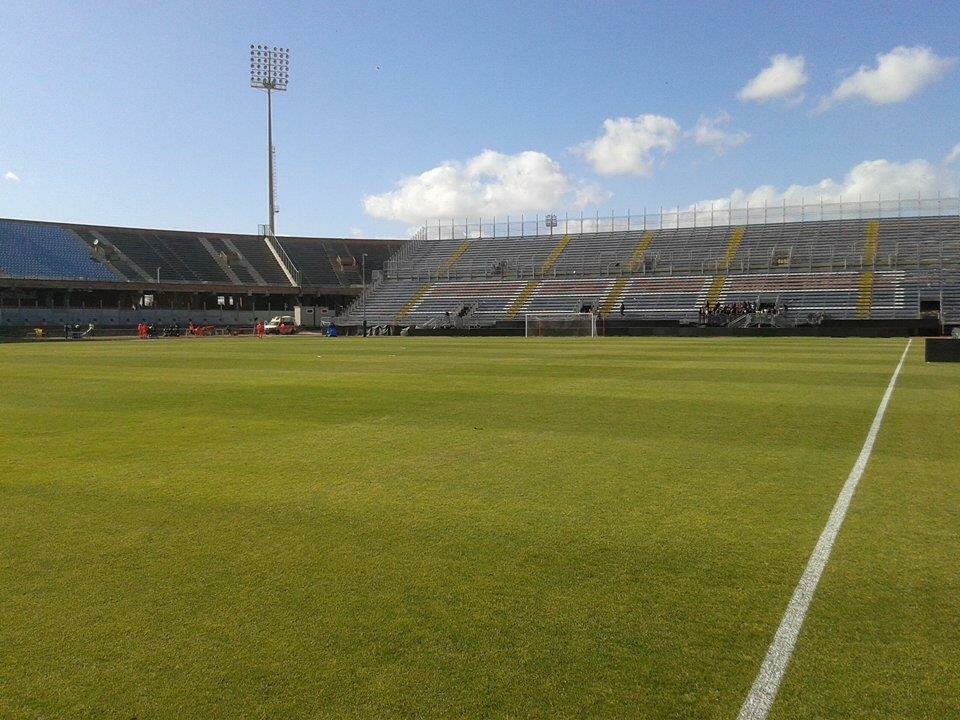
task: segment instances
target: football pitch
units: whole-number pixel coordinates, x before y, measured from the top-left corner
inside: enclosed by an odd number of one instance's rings
[[[906,342],[902,339],[367,339],[269,338],[51,343],[0,346],[0,718],[737,718],[834,503],[857,458]],[[914,342],[906,358],[869,460],[809,609],[769,718],[949,718],[960,714],[960,366],[923,364],[922,342]]]

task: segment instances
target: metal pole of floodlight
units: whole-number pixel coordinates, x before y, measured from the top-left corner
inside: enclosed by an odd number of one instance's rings
[[[275,237],[275,224],[276,208],[274,156],[275,152],[272,139],[272,91],[286,91],[289,77],[289,48],[250,44],[250,84],[252,88],[265,90],[267,95],[267,132],[268,170],[268,206],[270,235]]]

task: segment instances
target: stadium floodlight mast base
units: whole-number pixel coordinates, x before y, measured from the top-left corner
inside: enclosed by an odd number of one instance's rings
[[[265,90],[267,97],[267,143],[268,165],[268,209],[269,219],[268,224],[271,237],[275,236],[275,223],[276,209],[274,156],[275,152],[272,140],[272,91],[286,91],[289,77],[289,48],[256,44],[250,44],[250,84],[252,88]]]

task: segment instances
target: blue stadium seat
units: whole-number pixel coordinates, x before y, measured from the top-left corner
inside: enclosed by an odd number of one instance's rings
[[[117,276],[108,268],[96,262],[86,247],[75,237],[63,228],[52,225],[14,221],[0,220],[0,272],[12,277],[29,278],[74,279],[115,281],[124,279]]]

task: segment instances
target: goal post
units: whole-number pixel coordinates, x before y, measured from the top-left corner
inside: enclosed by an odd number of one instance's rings
[[[597,316],[593,313],[529,313],[524,315],[525,337],[575,336],[584,337],[597,337]]]

